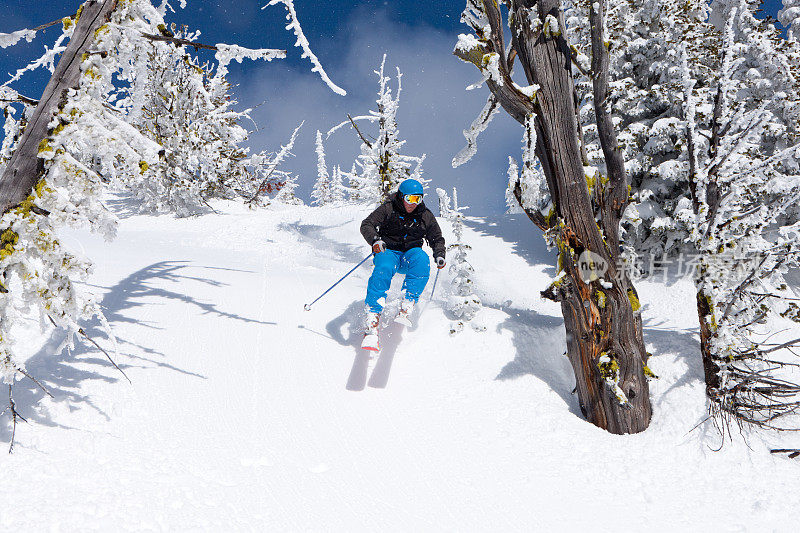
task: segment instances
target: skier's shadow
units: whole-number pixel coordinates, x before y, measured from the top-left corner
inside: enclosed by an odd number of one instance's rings
[[[381,350],[377,354],[361,348],[361,342],[363,338],[363,326],[365,319],[364,300],[357,300],[348,306],[344,312],[326,325],[326,330],[331,337],[342,345],[352,347],[356,354],[346,384],[346,389],[352,391],[363,391],[367,385],[374,388],[386,388],[395,354],[402,338],[403,326],[399,324],[391,322],[380,330]],[[370,363],[373,357],[378,358],[370,375]],[[387,320],[391,313],[386,313],[382,318],[383,322]],[[343,332],[344,326],[347,326],[347,336]]]
[[[380,331],[381,343],[381,350],[376,353],[361,348],[360,343],[355,346],[356,353],[346,386],[346,390],[357,391],[363,391],[367,385],[373,388],[386,388],[395,354],[402,338],[403,326],[393,322]],[[377,359],[370,375],[369,371],[373,358]]]
[[[401,324],[393,322],[381,330],[381,350],[377,356],[378,358],[367,385],[373,388],[386,388],[388,381],[393,361],[398,347],[401,341],[404,328]]]

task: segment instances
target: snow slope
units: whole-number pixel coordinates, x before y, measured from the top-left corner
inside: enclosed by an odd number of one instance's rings
[[[613,436],[585,422],[578,413],[559,307],[538,297],[553,274],[553,261],[537,231],[525,220],[509,216],[471,220],[466,231],[488,330],[450,336],[441,303],[448,283],[444,272],[432,301],[418,307],[422,320],[408,332],[389,324],[383,332],[383,350],[374,364],[359,347],[363,293],[371,268],[367,262],[306,313],[302,309],[369,252],[357,230],[367,211],[360,208],[277,207],[255,213],[224,205],[225,213],[189,219],[129,215],[122,199],[114,203],[123,218],[118,237],[111,245],[77,231],[63,237],[97,262],[91,282],[121,343],[117,361],[134,382],[130,384],[91,346],[53,357],[60,335],[30,343],[31,355],[26,367],[56,395],[50,400],[27,380],[14,386],[18,409],[31,423],[18,425],[14,455],[0,454],[3,475],[0,530],[153,530],[185,531],[342,530],[432,531],[633,530],[795,531],[800,488],[797,462],[769,454],[768,447],[799,445],[800,439],[771,434],[738,435],[718,452],[719,438],[707,423],[691,284],[681,280],[667,284],[639,282],[652,368],[661,378],[651,383],[655,419],[643,435]],[[7,413],[1,430],[3,443],[11,440]],[[108,346],[96,323],[86,330]],[[396,309],[399,279],[387,310]]]

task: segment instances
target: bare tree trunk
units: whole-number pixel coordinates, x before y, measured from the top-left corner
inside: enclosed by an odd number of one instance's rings
[[[598,123],[608,171],[608,179],[598,180],[593,200],[586,181],[578,136],[578,121],[575,108],[571,50],[563,36],[565,25],[559,0],[508,0],[513,15],[511,24],[512,52],[505,58],[501,14],[494,0],[481,0],[489,21],[491,36],[479,36],[482,49],[456,52],[460,57],[477,65],[489,53],[498,53],[505,61],[499,65],[503,81],[489,79],[487,85],[506,111],[523,125],[532,114],[537,138],[536,152],[547,180],[556,215],[545,221],[530,212],[528,217],[546,231],[555,231],[565,276],[542,294],[561,303],[567,337],[567,354],[573,367],[581,410],[589,421],[613,433],[637,433],[647,428],[651,417],[648,385],[644,373],[645,350],[642,338],[641,321],[635,313],[639,306],[637,294],[625,273],[617,271],[619,255],[618,225],[628,201],[628,185],[610,117],[604,109],[607,78],[596,81],[595,96],[598,100]],[[529,84],[539,87],[533,99],[516,89],[510,78],[508,61],[519,58]],[[608,77],[607,48],[595,50],[593,77]],[[597,262],[597,275],[587,279],[585,265],[578,264],[588,258]],[[592,19],[600,22],[602,12]],[[534,12],[538,3],[538,21]]]
[[[720,375],[720,368],[715,361],[711,349],[711,345],[713,333],[712,329],[713,311],[711,301],[702,290],[699,290],[696,297],[700,330],[701,353],[703,365],[707,396],[712,399],[716,399],[721,384]]]
[[[117,4],[117,0],[88,0],[84,5],[70,41],[46,87],[42,96],[0,180],[0,213],[4,213],[25,200],[44,172],[43,162],[38,156],[40,143],[49,135],[48,125],[57,111],[64,103],[66,90],[78,87],[80,75],[80,65],[83,55],[93,43],[96,30],[107,21]]]

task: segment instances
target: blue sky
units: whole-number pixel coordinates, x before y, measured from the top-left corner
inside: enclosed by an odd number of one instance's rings
[[[313,49],[332,79],[349,92],[345,98],[332,93],[311,70],[294,45],[294,37],[283,29],[285,12],[282,5],[261,9],[269,0],[189,0],[186,10],[178,9],[179,0],[174,0],[177,11],[169,20],[203,31],[200,41],[234,43],[253,48],[263,47],[288,49],[286,61],[233,63],[229,77],[237,86],[235,94],[242,107],[254,107],[252,116],[258,129],[251,137],[252,148],[277,150],[301,121],[306,120],[292,158],[285,166],[300,175],[298,194],[307,201],[317,168],[313,142],[317,128],[324,131],[346,119],[346,114],[364,114],[374,103],[377,84],[374,72],[385,52],[387,56],[387,71],[394,73],[396,65],[403,73],[403,89],[398,119],[401,138],[408,140],[404,151],[410,155],[427,154],[425,169],[433,187],[459,187],[460,197],[474,215],[503,212],[507,155],[519,156],[520,131],[516,123],[501,113],[479,140],[479,153],[468,164],[453,170],[449,161],[465,145],[462,133],[484,105],[486,89],[468,92],[463,89],[478,79],[476,70],[450,55],[458,34],[466,29],[459,21],[465,0],[337,0],[294,0],[301,23]],[[0,0],[0,33],[33,27],[75,12],[80,2],[76,0]],[[33,41],[0,51],[0,79],[40,55],[45,43],[50,44],[59,30],[53,28]],[[344,128],[335,134],[326,146],[329,166],[336,163],[349,170],[360,145],[352,130]],[[38,99],[48,73],[28,74],[14,87],[27,96]],[[780,7],[779,0],[765,2],[765,13],[775,15]]]

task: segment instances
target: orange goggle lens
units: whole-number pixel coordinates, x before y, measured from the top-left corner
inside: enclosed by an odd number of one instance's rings
[[[410,195],[405,195],[405,199],[407,203],[414,204],[418,204],[422,201],[423,197],[423,195],[417,194],[414,194]]]

